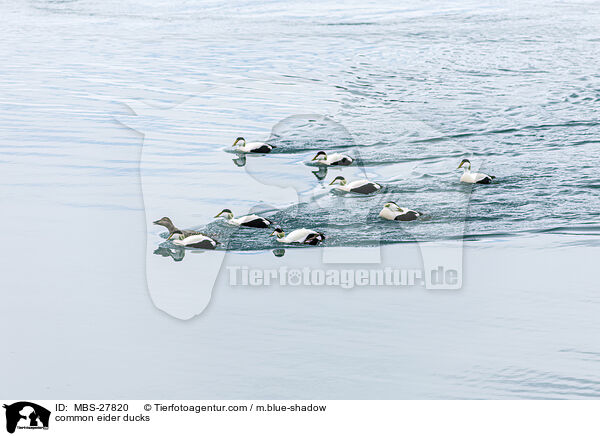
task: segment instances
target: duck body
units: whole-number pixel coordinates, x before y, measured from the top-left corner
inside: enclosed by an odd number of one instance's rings
[[[169,235],[168,239],[177,238],[181,239],[184,238],[195,235],[201,234],[201,233],[197,231],[176,229]]]
[[[199,233],[185,237],[181,237],[180,239],[173,240],[173,244],[180,246],[189,248],[206,249],[215,249],[219,243],[215,240],[206,235]]]
[[[343,191],[361,194],[370,194],[380,190],[382,186],[377,183],[364,179],[356,180],[351,182],[347,182],[342,176],[337,176],[330,184],[330,185],[335,183],[336,181],[340,181],[340,186],[335,188]]]
[[[286,236],[281,229],[276,229],[273,233],[277,234],[277,241],[281,243],[295,244],[316,245],[325,240],[325,235],[320,232],[304,228],[303,228],[292,231]]]
[[[479,184],[490,184],[495,177],[482,173],[471,172],[470,170],[466,170],[461,176],[460,181],[464,183]]]
[[[463,173],[460,178],[460,181],[464,183],[477,184],[490,184],[495,177],[483,173],[471,172],[471,162],[467,159],[463,159],[460,164],[458,168],[464,167]]]
[[[256,228],[268,228],[272,223],[271,221],[263,217],[259,216],[255,214],[247,215],[236,218],[234,216],[230,209],[225,209],[215,216],[215,218],[222,216],[226,219],[228,223],[232,225]]]
[[[419,212],[410,209],[397,206],[395,203],[387,203],[379,213],[379,217],[387,220],[396,221],[412,221],[417,219],[423,216],[423,214]]]
[[[249,153],[268,153],[272,151],[272,146],[266,143],[260,142],[250,142],[239,148],[237,150],[242,152]]]
[[[365,194],[369,194],[377,191],[381,189],[381,185],[370,181],[366,179],[363,179],[350,182],[346,185],[347,189],[345,189],[342,186],[341,189],[356,193]]]
[[[234,143],[233,148],[237,146],[236,151],[244,153],[270,153],[275,146],[268,144],[264,142],[248,142],[242,137],[238,137]],[[237,147],[238,142],[243,143]]]
[[[254,214],[251,215],[248,215],[236,218],[229,219],[229,223],[234,225],[241,226],[257,228],[267,228],[273,223],[267,219]]]
[[[312,159],[318,164],[328,166],[348,166],[353,163],[353,159],[346,155],[339,153],[335,153],[327,155],[325,152],[321,151]]]

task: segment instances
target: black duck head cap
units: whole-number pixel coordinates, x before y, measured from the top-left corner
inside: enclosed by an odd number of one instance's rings
[[[229,209],[224,209],[216,215],[215,218],[219,217],[223,214],[228,214],[233,215],[232,211]]]
[[[245,141],[244,137],[237,137],[233,144],[233,146],[236,146],[238,142],[242,142],[245,143]]]
[[[326,153],[323,151],[319,151],[312,160],[313,160],[313,161],[317,159],[321,156],[325,157],[326,159]]]
[[[342,176],[338,176],[334,178],[330,184],[330,185],[334,184],[337,181],[344,182],[345,180],[346,179]]]
[[[459,165],[458,168],[460,168],[464,165],[466,165],[470,166],[471,165],[470,160],[466,159],[463,159]]]
[[[282,227],[276,227],[270,235],[271,236],[276,234],[280,234],[285,232],[280,228]]]

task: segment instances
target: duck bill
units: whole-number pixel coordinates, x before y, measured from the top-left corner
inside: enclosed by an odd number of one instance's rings
[[[159,221],[161,220],[157,220],[152,222],[154,223],[152,224],[159,225],[160,225]]]

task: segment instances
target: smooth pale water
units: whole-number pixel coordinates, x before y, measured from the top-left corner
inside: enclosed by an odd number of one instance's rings
[[[1,328],[15,333],[6,339],[7,357],[1,366],[6,396],[54,397],[351,398],[590,398],[600,394],[597,279],[593,274],[599,246],[600,70],[600,11],[594,3],[519,2],[503,4],[474,2],[351,3],[265,2],[206,3],[145,1],[33,1],[1,3],[0,180],[3,231]],[[238,214],[259,210],[287,230],[304,226],[324,231],[328,247],[386,246],[381,258],[408,265],[419,262],[418,243],[465,239],[463,290],[443,293],[414,289],[230,288],[223,268],[207,311],[185,323],[156,310],[166,293],[174,297],[173,308],[189,305],[178,290],[204,279],[198,273],[212,253],[175,252],[150,222],[167,214],[181,227],[203,229],[229,248],[224,265],[318,266],[314,250],[290,249],[279,259],[270,252],[278,246],[268,231],[235,230],[212,217],[226,206]],[[363,198],[335,195],[327,185],[336,176],[371,179],[385,185],[380,194]],[[357,165],[317,175],[310,160],[318,150],[341,151],[357,158]],[[387,223],[376,216],[387,199],[424,212],[428,218],[414,223]],[[456,166],[465,157],[498,179],[490,186],[461,186]],[[238,159],[229,146],[238,135],[278,146],[271,155]],[[162,279],[160,292],[148,294],[147,273]],[[7,377],[16,370],[29,374],[23,379]]]

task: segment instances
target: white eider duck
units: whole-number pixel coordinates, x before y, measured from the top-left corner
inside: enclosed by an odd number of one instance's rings
[[[423,214],[419,212],[406,208],[399,207],[395,202],[389,202],[384,205],[382,210],[380,211],[379,216],[384,219],[390,220],[401,221],[410,221],[415,220],[422,216]]]
[[[277,237],[277,241],[281,243],[293,243],[311,245],[317,245],[325,239],[325,235],[323,233],[303,228],[295,230],[290,233],[286,236],[283,230],[278,227],[272,232],[270,236],[274,235]]]
[[[323,151],[319,151],[316,155],[312,160],[319,164],[330,166],[347,166],[352,164],[353,160],[352,158],[346,155],[338,153],[335,153],[328,155]]]
[[[215,240],[204,234],[199,233],[185,237],[180,237],[180,239],[173,240],[174,244],[179,246],[191,248],[206,249],[214,249],[220,243]]]
[[[471,162],[467,159],[463,159],[457,169],[459,169],[464,166],[464,171],[460,179],[461,182],[475,184],[489,184],[496,176],[491,176],[483,173],[479,173],[471,172]]]
[[[169,232],[167,239],[168,241],[175,236],[178,238],[173,240],[173,243],[180,246],[195,248],[214,249],[219,243],[219,242],[208,236],[201,233],[201,232],[190,230],[181,230],[174,226],[170,218],[164,217],[152,223],[166,227]]]
[[[272,223],[270,220],[254,214],[242,216],[235,219],[231,209],[223,209],[220,213],[215,216],[215,218],[222,216],[231,224],[237,226],[241,226],[257,228],[268,228]]]
[[[262,142],[248,142],[242,137],[238,137],[233,144],[233,148],[237,146],[236,151],[246,153],[270,153],[275,146]],[[236,145],[241,141],[242,145]]]
[[[334,178],[330,184],[331,185],[335,184],[335,182],[339,180],[340,186],[336,188],[346,192],[358,193],[363,194],[370,194],[377,191],[381,189],[381,185],[378,184],[365,179],[357,180],[348,183],[343,176],[338,176]]]

